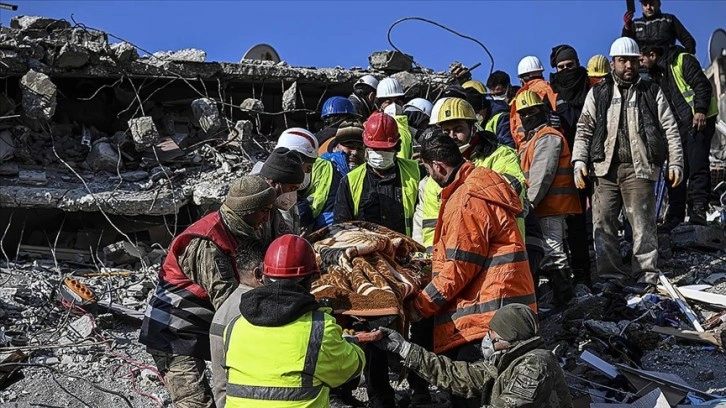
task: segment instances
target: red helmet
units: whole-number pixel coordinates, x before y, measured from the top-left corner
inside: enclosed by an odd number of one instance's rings
[[[399,141],[399,135],[397,123],[392,117],[384,113],[378,112],[372,114],[364,124],[363,140],[365,146],[374,149],[387,149],[395,147]]]
[[[274,240],[270,245],[265,254],[263,265],[263,275],[274,278],[299,278],[319,273],[319,270],[315,253],[311,245],[304,239],[298,236],[290,234],[286,234]]]

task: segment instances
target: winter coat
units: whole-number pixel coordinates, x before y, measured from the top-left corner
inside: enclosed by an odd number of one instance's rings
[[[667,49],[675,44],[676,38],[690,54],[696,54],[696,41],[675,15],[658,12],[653,17],[641,17],[633,19],[629,29],[623,27],[622,36],[633,38],[641,47],[644,45],[656,45]]]

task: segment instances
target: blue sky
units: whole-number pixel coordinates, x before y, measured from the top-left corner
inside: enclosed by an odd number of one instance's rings
[[[409,15],[432,19],[463,33],[477,38],[487,46],[495,57],[495,68],[507,71],[514,77],[517,63],[522,56],[533,54],[539,56],[548,69],[550,48],[561,43],[569,43],[577,49],[583,64],[595,53],[607,54],[611,42],[619,36],[626,4],[624,0],[538,1],[515,0],[466,2],[444,1],[322,1],[187,1],[23,1],[1,0],[19,5],[17,13],[0,9],[0,23],[6,26],[13,15],[40,15],[70,19],[72,13],[78,22],[113,33],[151,51],[170,50],[193,47],[206,50],[209,60],[237,62],[251,45],[263,42],[273,45],[285,61],[295,66],[342,67],[367,66],[370,52],[390,48],[386,39],[387,27],[396,20]],[[459,60],[468,65],[481,61],[483,66],[474,71],[474,78],[485,80],[489,70],[489,61],[483,50],[473,43],[421,22],[405,22],[395,27],[391,37],[400,49],[413,55],[419,64],[443,71],[452,60]],[[713,30],[726,25],[726,0],[663,0],[663,11],[676,14],[696,38],[699,62],[706,63],[708,39]]]

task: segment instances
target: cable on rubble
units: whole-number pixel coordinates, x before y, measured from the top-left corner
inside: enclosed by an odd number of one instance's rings
[[[481,42],[475,38],[458,32],[439,23],[432,20],[420,17],[405,17],[395,21],[389,27],[387,33],[387,41],[392,48],[397,51],[403,53],[401,50],[394,45],[391,39],[391,32],[394,27],[400,23],[410,20],[421,21],[431,24],[462,38],[472,41],[479,45],[485,52],[488,56],[491,62],[489,74],[490,76],[494,69],[494,58],[486,46]],[[412,62],[417,66],[421,66],[415,62],[412,57]]]

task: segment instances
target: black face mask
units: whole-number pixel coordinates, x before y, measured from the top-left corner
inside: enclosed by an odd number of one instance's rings
[[[541,125],[546,123],[547,119],[547,116],[545,112],[539,112],[539,113],[525,117],[521,117],[522,126],[526,133],[533,130]]]

